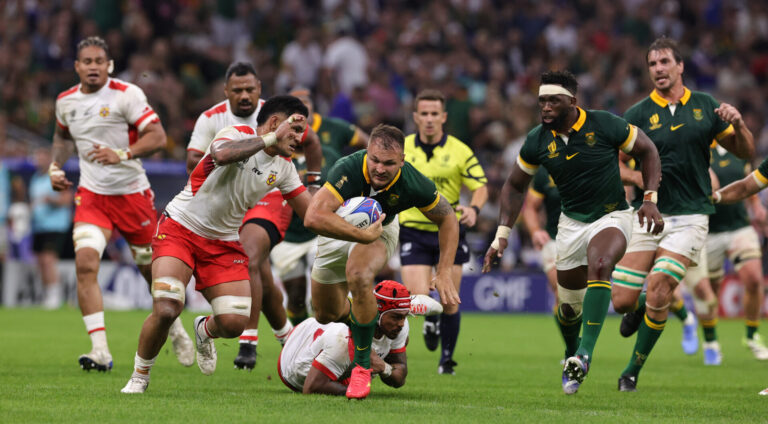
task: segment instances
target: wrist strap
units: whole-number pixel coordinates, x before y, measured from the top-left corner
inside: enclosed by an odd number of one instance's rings
[[[121,161],[131,160],[133,156],[130,150],[131,149],[122,150],[124,149],[114,149],[114,148],[110,150],[112,150],[115,152]]]
[[[382,377],[390,377],[392,373],[393,369],[393,368],[389,363],[385,363],[385,365],[384,370],[380,373]]]
[[[63,176],[64,172],[55,162],[51,162],[48,169],[48,173],[49,177]]]
[[[304,177],[305,185],[312,186],[321,186],[322,184],[322,180],[321,173],[316,171],[307,171]]]
[[[657,191],[650,190],[646,190],[644,193],[643,202],[648,201],[653,203],[656,204],[658,200],[658,196]]]
[[[721,202],[722,198],[721,192],[717,191],[713,194],[712,198],[714,204],[718,204]]]
[[[499,225],[496,234],[492,243],[491,247],[497,250],[499,249],[499,239],[502,238],[507,239],[511,232],[511,228],[507,226]]]
[[[470,207],[475,210],[477,216],[481,215],[480,214],[480,209],[479,207],[475,205],[471,205]]]
[[[265,148],[269,147],[277,143],[277,140],[276,135],[273,131],[269,133],[265,134],[261,137],[265,145]]]

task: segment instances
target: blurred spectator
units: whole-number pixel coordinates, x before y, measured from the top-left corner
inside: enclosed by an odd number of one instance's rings
[[[32,248],[36,256],[39,272],[43,285],[43,307],[47,309],[55,309],[61,305],[63,295],[58,272],[58,263],[59,257],[66,242],[66,238],[70,236],[69,229],[72,221],[71,212],[73,196],[71,189],[58,192],[53,190],[48,173],[48,168],[51,162],[50,150],[45,148],[38,148],[34,154],[35,163],[37,170],[31,178],[29,186],[29,194],[31,207]]]
[[[284,92],[294,86],[303,86],[312,90],[315,86],[322,63],[322,49],[320,45],[314,37],[314,29],[307,26],[299,29],[295,40],[287,44],[281,56],[281,71],[277,78],[276,84],[278,88],[277,92]]]

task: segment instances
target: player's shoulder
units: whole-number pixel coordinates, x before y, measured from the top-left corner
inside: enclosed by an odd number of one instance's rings
[[[650,96],[646,96],[628,108],[624,114],[625,117],[641,113],[650,105],[654,103]]]
[[[228,111],[228,100],[224,100],[203,112],[200,116],[200,118],[211,118],[217,115],[224,114]]]
[[[107,84],[107,88],[111,91],[114,91],[130,95],[134,95],[138,94],[144,96],[143,90],[138,86],[132,83],[115,78],[110,78]]]
[[[587,115],[587,119],[591,119],[595,120],[599,122],[609,121],[617,119],[624,119],[611,112],[604,110],[599,110],[587,109],[585,111]]]
[[[716,98],[709,93],[694,90],[690,90],[691,96],[691,100],[693,104],[700,104],[705,103],[718,105],[719,103]]]
[[[57,101],[65,98],[74,94],[79,90],[80,84],[76,84],[78,85],[73,86],[66,90],[59,93],[57,97]]]
[[[526,136],[526,141],[535,141],[539,139],[542,135],[544,132],[543,125],[539,124],[528,132]]]

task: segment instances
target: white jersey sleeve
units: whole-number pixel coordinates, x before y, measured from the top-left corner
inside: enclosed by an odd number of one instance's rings
[[[201,153],[206,153],[210,144],[217,132],[216,121],[208,116],[207,112],[201,114],[196,121],[187,149],[197,151]]]
[[[333,326],[326,329],[323,334],[319,336],[317,340],[318,346],[322,349],[312,362],[312,367],[321,371],[332,380],[336,381],[344,374],[352,363],[353,355],[351,348],[351,338],[349,330],[346,326]]]
[[[152,108],[149,104],[145,95],[141,89],[134,85],[128,85],[125,91],[125,95],[119,98],[118,106],[120,107],[128,123],[136,128],[139,134],[145,129],[147,125],[153,122],[159,122],[159,118]]]

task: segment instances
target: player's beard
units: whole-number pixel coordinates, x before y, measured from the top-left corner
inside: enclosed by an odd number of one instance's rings
[[[562,128],[566,121],[567,117],[567,112],[561,114],[556,117],[549,123],[542,121],[542,128],[546,130],[552,130],[557,131]]]

